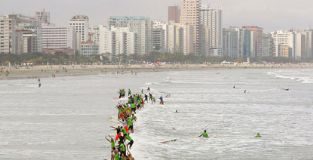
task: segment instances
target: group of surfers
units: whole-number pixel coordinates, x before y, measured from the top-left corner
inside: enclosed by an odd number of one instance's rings
[[[132,160],[134,159],[130,151],[134,143],[134,141],[131,135],[134,131],[134,122],[138,121],[136,115],[135,117],[136,111],[137,111],[143,108],[145,103],[152,102],[150,103],[155,103],[155,99],[150,91],[150,88],[147,89],[148,93],[144,94],[144,92],[142,89],[141,94],[132,94],[132,90],[128,89],[127,99],[125,102],[119,103],[116,107],[118,110],[118,119],[120,123],[121,121],[121,125],[117,127],[113,127],[116,132],[115,138],[110,136],[106,137],[107,141],[111,144],[111,160]],[[126,97],[126,90],[122,88],[119,92],[119,99],[122,99]],[[163,100],[162,98],[162,103],[164,103]]]

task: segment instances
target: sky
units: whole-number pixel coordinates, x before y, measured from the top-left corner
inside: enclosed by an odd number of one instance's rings
[[[51,22],[60,25],[66,25],[69,19],[76,14],[81,14],[89,16],[91,25],[106,24],[108,16],[143,16],[152,17],[150,19],[167,20],[167,7],[170,5],[179,5],[182,0],[0,0],[0,15],[6,15],[12,13],[19,13],[31,16],[37,11],[44,9],[51,12]],[[202,0],[204,4],[210,4],[211,7],[220,7],[223,11],[223,27],[233,26],[254,25],[262,27],[267,31],[272,31],[280,29],[302,29],[313,28],[313,9],[311,9],[313,5],[313,1],[309,0]]]

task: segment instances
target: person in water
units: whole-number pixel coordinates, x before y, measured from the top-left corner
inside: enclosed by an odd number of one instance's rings
[[[130,89],[128,89],[128,96],[131,96],[132,93]]]
[[[145,99],[145,102],[148,102],[148,95],[146,94],[144,95]]]
[[[208,134],[206,130],[204,130],[204,131],[199,137],[209,138]]]
[[[160,104],[163,105],[164,103],[163,97],[162,96],[158,99],[160,99]]]
[[[261,138],[262,137],[260,133],[257,133],[255,137],[257,138]]]

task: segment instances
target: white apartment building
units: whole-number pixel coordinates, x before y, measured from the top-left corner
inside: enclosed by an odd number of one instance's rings
[[[112,28],[112,27],[119,28],[125,28],[125,27],[129,28],[129,31],[135,33],[136,38],[135,49],[135,54],[137,54],[142,55],[150,53],[152,49],[152,35],[151,37],[152,29],[152,23],[149,18],[143,17],[134,17],[120,16],[122,17],[116,16],[118,17],[110,17],[109,22],[109,27]]]
[[[104,26],[99,26],[99,54],[109,54],[110,58],[120,55],[131,55],[135,54],[136,50],[136,33],[129,31],[131,30],[127,27],[111,27],[111,29],[108,28]]]
[[[222,48],[223,50],[222,39],[222,10],[218,9],[208,8],[210,7],[206,7],[202,9],[201,10],[200,14],[201,24],[201,32],[202,32],[200,36],[201,44],[201,52],[203,55],[216,56],[222,56]]]
[[[44,49],[62,49],[69,48],[74,49],[76,48],[75,43],[76,45],[75,39],[76,41],[76,35],[74,30],[70,27],[71,28],[65,27],[60,27],[52,25],[43,25],[40,29],[39,33],[40,39],[41,48]]]
[[[69,26],[72,27],[77,34],[77,38],[79,38],[81,43],[82,42],[83,42],[87,40],[88,39],[89,27],[89,20],[88,16],[81,15],[77,15],[73,17],[72,18],[69,22]]]
[[[15,45],[14,38],[11,38],[15,36],[15,29],[16,21],[8,16],[0,16],[0,54],[3,54],[14,53],[13,45],[14,47]]]
[[[175,53],[187,55],[192,54],[194,50],[193,45],[193,40],[192,38],[194,34],[193,31],[193,26],[180,24],[175,23],[171,23],[168,25],[167,38],[167,45],[168,45],[167,49],[169,53]]]
[[[165,52],[167,47],[167,43],[166,45],[167,39],[167,24],[161,21],[153,21],[152,24],[152,50],[158,52]]]
[[[295,40],[295,36],[293,32],[289,31],[280,31],[282,30],[270,33],[272,34],[272,35],[274,46],[274,56],[277,57],[283,57],[294,58],[294,50],[295,46],[294,42]]]
[[[112,32],[109,28],[102,25],[100,25],[99,28],[99,54],[103,55],[108,54],[110,54],[111,55],[113,51],[112,46]]]

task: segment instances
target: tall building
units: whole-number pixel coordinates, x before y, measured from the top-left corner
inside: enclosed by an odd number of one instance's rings
[[[167,24],[163,22],[159,21],[153,21],[152,28],[152,50],[156,52],[164,52],[166,51],[167,43],[166,45],[167,33]]]
[[[70,21],[69,22],[69,26],[72,27],[77,34],[78,40],[79,38],[81,42],[86,41],[88,39],[89,27],[89,20],[88,16],[81,15],[77,15],[73,17],[72,17]]]
[[[15,47],[15,53],[18,54],[33,53],[37,53],[38,51],[38,45],[37,36],[37,32],[35,32],[31,30],[16,30],[15,33],[15,44],[14,49]]]
[[[275,57],[285,57],[293,59],[294,57],[294,50],[295,46],[294,42],[295,40],[295,36],[293,32],[289,31],[277,31],[271,33],[273,39],[274,47],[274,51],[273,53]]]
[[[15,29],[16,23],[15,19],[12,18],[8,16],[0,16],[0,52],[1,54],[5,54],[14,53],[13,46],[15,46],[14,38],[13,38],[15,35]]]
[[[110,59],[113,58],[119,57],[121,55],[134,55],[136,50],[136,33],[129,31],[131,30],[127,27],[111,27],[111,30],[107,27],[103,26],[99,26],[99,54],[105,55],[109,57]]]
[[[124,16],[120,17],[110,17],[109,24],[110,28],[114,27],[117,28],[125,28],[125,27],[129,28],[129,31],[135,33],[135,40],[136,38],[135,46],[136,44],[135,50],[135,54],[142,55],[150,53],[152,50],[152,23],[150,19],[145,17],[131,17]]]
[[[70,48],[71,49],[76,49],[75,44],[76,35],[74,30],[70,27],[60,27],[52,25],[43,25],[40,30],[39,33],[41,34],[39,34],[41,42],[40,43],[43,50],[64,49]]]
[[[105,55],[109,58],[113,57],[112,56],[113,49],[111,48],[113,48],[112,43],[113,45],[113,36],[112,31],[108,28],[110,27],[106,27],[102,25],[100,25],[99,28],[99,54],[104,55]]]
[[[239,58],[240,56],[240,33],[241,29],[237,27],[231,27],[229,28],[224,28],[223,31],[223,56],[228,57],[235,58]]]
[[[270,33],[263,33],[262,40],[262,57],[273,57],[273,51],[274,53],[273,49],[274,49],[273,39]]]
[[[193,27],[186,25],[174,23],[170,23],[168,26],[167,33],[167,51],[170,53],[180,54],[187,55],[191,53],[192,53],[193,47],[193,41],[192,36],[194,35],[193,32]]]
[[[201,1],[199,0],[183,0],[183,2],[181,14],[181,21],[180,19],[181,24],[190,26],[192,35],[191,36],[192,42],[193,40],[192,45],[190,48],[190,53],[187,54],[194,54],[199,55],[200,53],[200,13]]]
[[[249,42],[245,42],[244,51],[245,51],[244,55],[248,57],[254,58],[255,57],[261,57],[263,52],[262,51],[262,42],[263,32],[263,28],[256,26],[243,26],[242,28],[244,31],[244,37],[246,41],[250,41]]]
[[[294,33],[295,37],[294,46],[294,56],[295,60],[303,60],[301,59],[306,57],[305,53],[306,55],[305,44],[305,35],[300,31],[301,32],[296,32]]]
[[[222,48],[223,50],[222,41],[223,43],[222,36],[222,10],[218,9],[213,9],[208,7],[206,8],[201,9],[200,15],[201,23],[201,33],[200,37],[201,41],[201,52],[203,55],[216,56],[222,56]]]
[[[35,19],[37,20],[39,24],[50,24],[50,12],[47,12],[44,10],[40,11],[39,11],[35,13]]]
[[[0,16],[0,53],[4,53],[19,54],[21,51],[20,47],[23,42],[17,40],[21,40],[23,36],[20,32],[20,31],[24,31],[28,30],[34,32],[36,31],[37,27],[37,22],[35,18],[22,15],[18,14],[11,14],[7,16]],[[16,32],[19,31],[19,33]]]
[[[180,10],[179,6],[169,6],[168,9],[168,22],[179,23],[180,21]]]

